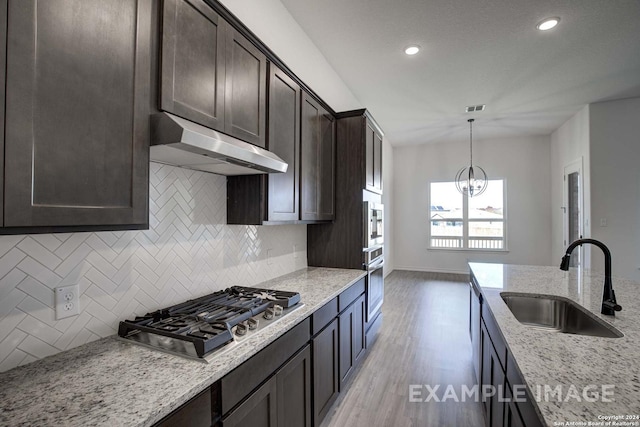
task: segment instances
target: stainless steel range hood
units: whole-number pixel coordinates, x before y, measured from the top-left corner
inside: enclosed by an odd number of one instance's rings
[[[162,112],[151,116],[151,138],[150,157],[151,161],[223,175],[242,175],[286,172],[288,165],[276,155],[261,148],[168,113]]]

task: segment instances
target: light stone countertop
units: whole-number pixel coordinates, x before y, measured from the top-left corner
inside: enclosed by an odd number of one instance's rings
[[[513,356],[523,377],[536,401],[538,410],[548,426],[567,425],[604,421],[603,416],[640,416],[640,284],[613,276],[613,286],[618,304],[624,308],[613,317],[600,314],[602,299],[604,275],[593,272],[571,268],[569,272],[560,271],[559,267],[468,263],[480,286],[485,302],[493,314],[505,340],[508,350]],[[552,332],[521,324],[513,315],[500,296],[500,292],[517,292],[544,295],[555,295],[571,299],[624,334],[622,338],[605,338]],[[586,400],[583,394],[584,387],[591,386],[588,390],[604,391],[601,386],[614,386],[604,388],[609,403],[600,398],[594,400],[589,393]],[[628,421],[632,424],[608,424],[613,425],[640,425],[640,418],[626,419],[622,418],[615,422]],[[545,391],[561,386],[561,397]],[[571,389],[572,384],[578,392],[578,397]]]
[[[168,354],[131,343],[126,343],[113,336],[84,345],[0,374],[0,426],[149,426],[160,420],[292,328],[365,275],[363,270],[316,268],[309,267],[254,286],[259,287],[299,292],[304,306],[292,312],[276,323],[243,340],[231,351],[224,353],[208,364]]]

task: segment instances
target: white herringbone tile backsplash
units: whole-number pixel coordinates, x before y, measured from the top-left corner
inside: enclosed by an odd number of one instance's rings
[[[0,372],[97,339],[116,333],[119,321],[236,284],[251,285],[306,267],[306,226],[238,226],[226,225],[226,177],[151,163],[150,174],[150,230],[136,231],[0,236]],[[54,288],[77,283],[80,289],[80,315],[55,321]]]

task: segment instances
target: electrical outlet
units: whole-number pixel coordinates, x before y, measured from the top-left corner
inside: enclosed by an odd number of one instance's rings
[[[605,218],[601,218],[600,221],[600,226],[602,227],[606,227],[607,225],[607,219]]]
[[[272,265],[273,263],[273,249],[267,249],[267,265]]]
[[[294,244],[293,247],[293,256],[294,258],[298,258],[297,245]]]
[[[68,286],[56,288],[55,291],[55,303],[56,319],[58,320],[79,314],[79,288],[77,284]]]

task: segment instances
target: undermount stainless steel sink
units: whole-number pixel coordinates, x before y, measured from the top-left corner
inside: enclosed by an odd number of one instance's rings
[[[501,293],[501,297],[519,322],[523,324],[546,329],[556,332],[592,336],[612,338],[618,338],[624,336],[619,331],[592,316],[583,308],[570,300],[560,297],[548,295],[537,295],[510,293]]]

